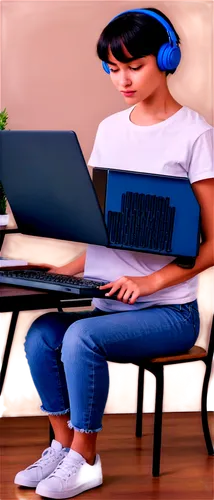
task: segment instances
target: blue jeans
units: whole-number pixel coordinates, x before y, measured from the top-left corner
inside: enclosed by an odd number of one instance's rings
[[[33,322],[26,337],[25,349],[33,380],[42,401],[42,409],[52,415],[59,415],[70,412],[69,427],[81,432],[99,432],[102,428],[102,419],[108,395],[109,385],[108,361],[137,364],[142,358],[179,353],[190,349],[196,341],[199,331],[199,316],[197,300],[186,304],[182,304],[154,306],[142,310],[122,312],[107,313],[99,310],[75,312],[52,312],[42,315]]]

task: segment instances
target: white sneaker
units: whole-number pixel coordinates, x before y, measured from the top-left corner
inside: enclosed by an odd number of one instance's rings
[[[61,443],[55,440],[52,440],[51,446],[44,450],[40,459],[33,464],[28,467],[24,470],[17,473],[14,480],[14,483],[21,486],[32,487],[36,487],[40,481],[50,475],[54,471],[56,467],[63,458],[68,454],[68,450],[62,447]]]
[[[94,488],[102,484],[103,480],[100,456],[96,455],[94,466],[89,465],[83,457],[78,453],[71,449],[67,455],[59,464],[56,468],[53,473],[39,483],[36,489],[36,493],[44,497],[47,497],[53,499],[64,499],[73,497],[89,489]]]

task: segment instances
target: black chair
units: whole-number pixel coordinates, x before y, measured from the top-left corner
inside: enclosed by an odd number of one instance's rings
[[[139,368],[138,385],[137,409],[136,426],[136,437],[142,437],[142,422],[143,400],[144,378],[144,371],[147,370],[154,374],[156,378],[156,395],[155,404],[154,427],[153,450],[153,460],[152,473],[155,478],[160,475],[161,440],[162,432],[162,415],[163,401],[164,379],[164,366],[166,365],[190,362],[202,360],[206,364],[206,369],[203,384],[201,403],[201,414],[203,431],[207,450],[209,455],[214,455],[214,450],[209,430],[207,410],[207,394],[214,349],[214,315],[213,317],[209,343],[207,351],[201,347],[196,345],[188,351],[179,355],[167,356],[144,360],[142,363],[138,364]]]
[[[214,349],[214,315],[213,317],[209,345],[207,351],[201,347],[196,345],[187,352],[177,355],[156,358],[144,360],[139,366],[138,387],[137,407],[136,426],[136,437],[142,437],[142,422],[144,378],[144,371],[147,370],[154,374],[156,378],[156,397],[155,404],[154,427],[153,457],[152,475],[157,478],[160,474],[161,438],[162,432],[162,413],[163,401],[164,379],[164,365],[175,364],[202,360],[205,364],[206,368],[203,385],[201,403],[201,410],[202,424],[207,450],[209,455],[214,455],[214,450],[209,430],[207,410],[207,394],[209,381],[211,370],[212,360]],[[52,426],[50,423],[49,434],[50,444],[54,436]]]

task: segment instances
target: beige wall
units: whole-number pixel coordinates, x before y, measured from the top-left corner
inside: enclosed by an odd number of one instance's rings
[[[212,7],[211,2],[143,2],[99,2],[83,1],[59,2],[17,1],[2,1],[2,106],[6,103],[10,117],[9,126],[14,129],[31,128],[36,129],[66,129],[75,128],[80,140],[86,159],[89,156],[97,126],[100,120],[109,114],[125,108],[124,101],[111,84],[107,75],[101,69],[101,64],[95,53],[96,41],[104,25],[116,14],[126,8],[152,5],[159,7],[171,17],[182,39],[182,60],[175,76],[170,78],[170,87],[175,97],[181,102],[203,113],[208,120],[212,120],[212,81],[211,77],[212,65],[212,34],[211,17]]]
[[[7,107],[9,114],[9,129],[73,129],[77,133],[86,161],[89,157],[98,123],[107,115],[126,108],[123,99],[112,86],[110,80],[101,68],[101,64],[96,55],[95,48],[97,39],[105,24],[116,14],[126,9],[152,6],[158,7],[170,17],[182,39],[182,61],[175,75],[169,78],[169,85],[172,93],[179,102],[189,106],[200,112],[211,124],[213,115],[212,92],[212,55],[213,51],[212,30],[212,3],[203,1],[199,2],[167,2],[81,1],[17,1],[0,0],[2,24],[1,43],[1,108]],[[20,313],[19,319],[1,404],[1,415],[19,415],[40,414],[38,397],[30,376],[23,349],[24,338],[30,324],[42,311]],[[164,406],[165,411],[194,411],[200,408],[200,392],[204,371],[203,363],[197,363],[166,368],[166,375]],[[4,256],[25,258],[35,262],[48,262],[58,265],[64,264],[80,253],[86,246],[82,244],[49,240],[18,235],[9,235],[5,240],[3,251]],[[134,412],[136,407],[137,367],[130,365],[121,365],[109,363],[110,375],[110,389],[106,412]],[[213,309],[212,297],[213,289],[213,268],[201,274],[198,299],[201,315],[200,345],[205,345]],[[152,374],[146,373],[145,411],[154,411],[154,380]],[[10,317],[9,313],[0,315],[0,349],[3,350]],[[213,408],[211,401],[214,383],[212,378],[209,394],[209,409]]]

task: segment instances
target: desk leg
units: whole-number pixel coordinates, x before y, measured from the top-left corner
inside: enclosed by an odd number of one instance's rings
[[[9,358],[12,344],[15,330],[17,322],[19,311],[14,311],[12,314],[9,330],[5,348],[2,364],[2,367],[0,375],[0,396],[2,391],[2,390],[6,373]]]
[[[0,252],[2,247],[3,244],[5,233],[4,229],[3,231],[2,229],[0,232]]]

